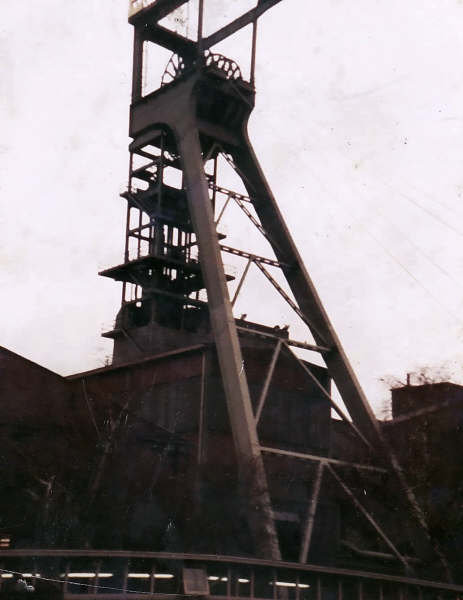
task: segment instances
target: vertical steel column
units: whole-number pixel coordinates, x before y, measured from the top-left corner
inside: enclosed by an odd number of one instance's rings
[[[228,195],[226,200],[215,222],[216,227],[219,224],[222,217],[231,199],[231,197],[232,196]]]
[[[300,553],[299,560],[300,563],[306,563],[311,541],[315,518],[321,486],[324,467],[324,463],[320,462],[318,465],[313,485],[311,497],[307,513]]]
[[[129,570],[130,566],[130,559],[127,559],[127,560],[124,565],[123,576],[122,587],[122,591],[124,595],[127,591],[127,587]]]
[[[232,594],[232,585],[231,578],[232,572],[229,566],[227,569],[227,586],[226,584],[227,592],[227,597],[230,598]]]
[[[343,583],[342,579],[338,579],[337,582],[337,600],[343,600]],[[382,598],[380,599],[382,600]]]
[[[97,561],[95,567],[95,575],[93,584],[92,589],[92,593],[96,594],[98,589],[99,579],[99,574],[101,570],[101,561]]]
[[[275,347],[267,373],[258,402],[256,412],[255,420],[257,425],[259,422],[264,405],[268,392],[275,368],[280,352],[283,341],[279,339]]]
[[[212,204],[214,215],[215,213],[216,202],[217,190],[217,181],[218,167],[218,163],[217,156],[215,156],[213,160],[213,170],[212,181],[213,185]]]
[[[63,593],[66,593],[68,589],[68,582],[69,578],[70,566],[69,562],[67,562],[65,568],[64,581],[63,579],[62,589]]]
[[[255,84],[255,69],[256,55],[257,33],[257,19],[254,19],[253,24],[252,43],[251,56],[250,79],[251,84],[254,86]]]
[[[142,85],[143,63],[143,32],[141,27],[134,27],[133,63],[132,78],[132,102],[136,102],[142,98]]]
[[[204,0],[199,0],[198,13],[197,37],[197,49],[198,57],[202,56],[203,48],[203,29],[204,7]]]
[[[198,419],[198,434],[197,457],[197,462],[198,466],[202,466],[204,455],[204,439],[203,441],[204,433],[205,408],[206,392],[207,378],[206,367],[207,369],[206,360],[206,351],[204,350],[201,356],[201,376],[200,403]]]
[[[156,567],[156,563],[153,562],[151,567],[150,578],[150,584],[149,593],[152,594],[154,593],[155,589],[155,581]]]
[[[257,551],[263,556],[277,560],[281,558],[267,484],[266,476],[255,425],[251,401],[246,377],[243,366],[243,361],[222,262],[211,202],[209,198],[207,181],[205,176],[198,130],[195,123],[187,120],[176,124],[178,144],[185,180],[189,210],[198,242],[199,258],[208,296],[209,314],[219,361],[233,438],[242,480],[249,495],[248,507],[250,528],[254,538]]]
[[[317,576],[316,583],[316,600],[322,600],[322,584],[321,577],[319,576]]]
[[[249,258],[249,259],[245,268],[242,275],[235,292],[233,298],[231,302],[232,307],[233,307],[237,299],[250,267],[252,263],[252,258]]]

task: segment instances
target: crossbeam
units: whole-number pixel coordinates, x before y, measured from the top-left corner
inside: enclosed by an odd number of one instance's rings
[[[134,25],[141,21],[145,22],[149,20],[150,21],[156,23],[171,13],[175,10],[188,2],[188,0],[152,0],[150,3],[145,0],[131,0],[130,5],[131,14],[129,16],[129,22]]]
[[[145,40],[155,43],[187,59],[193,60],[200,50],[201,53],[229,37],[251,23],[255,24],[260,16],[282,0],[260,0],[256,6],[212,34],[204,38],[199,36],[199,43],[159,25],[159,21],[187,2],[189,0],[157,0],[148,5],[136,10],[137,2],[133,2],[133,8],[128,21],[135,26],[143,25],[143,35]],[[139,0],[138,4],[143,6],[143,2]]]
[[[272,246],[272,241],[265,230],[261,224],[247,208],[244,203],[240,198],[233,194],[232,197],[241,209],[255,226],[260,232],[267,240]]]
[[[283,266],[280,262],[275,260],[263,257],[241,250],[224,245],[220,245],[221,250],[228,253],[262,263],[270,266],[274,266],[280,268]]]
[[[322,354],[330,351],[330,348],[322,346],[307,343],[285,338],[284,341],[289,346],[295,347],[310,351],[317,352]],[[255,336],[260,337],[273,339],[277,340],[282,338],[280,336],[257,330],[245,327],[237,326],[238,332],[244,335],[246,334]]]
[[[193,59],[197,51],[197,45],[196,43],[181,35],[159,25],[146,25],[143,31],[144,40],[155,43],[166,49],[187,59]]]
[[[203,49],[207,49],[229,37],[241,29],[254,22],[265,12],[282,0],[259,0],[258,5],[245,13],[227,25],[218,30],[214,33],[203,39],[202,45]]]
[[[265,453],[280,455],[315,462],[322,462],[325,464],[333,464],[342,467],[371,471],[379,473],[387,473],[386,469],[372,465],[369,465],[336,459],[331,457],[316,455],[308,453],[304,453],[277,448],[264,446],[261,446],[261,451]]]
[[[249,196],[235,192],[234,191],[219,185],[215,184],[211,178],[208,178],[208,185],[212,190],[227,196],[235,198],[239,198],[242,201],[251,203],[252,202]]]

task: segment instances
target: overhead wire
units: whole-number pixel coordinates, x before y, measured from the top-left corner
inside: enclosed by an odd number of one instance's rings
[[[412,278],[415,283],[421,287],[449,316],[455,318],[461,325],[463,322],[460,317],[457,315],[447,307],[441,303],[439,299],[416,277],[387,247],[375,236],[368,229],[363,226],[364,230],[384,251],[400,268]]]
[[[462,319],[451,310],[440,302],[440,301],[421,281],[412,271],[401,262],[399,258],[394,255],[370,230],[364,222],[359,225],[379,247],[420,287],[450,316],[455,319],[456,319],[459,324],[463,323]],[[322,180],[312,170],[308,170],[321,187],[337,204],[347,214],[347,208],[341,203],[338,197],[330,192]],[[352,217],[351,213],[349,213],[349,217]]]
[[[412,279],[436,301],[446,312],[460,323],[462,322],[461,318],[455,313],[441,302],[403,263],[366,228],[365,230],[383,249]],[[449,272],[426,253],[407,235],[398,227],[375,206],[376,213],[389,223],[421,254],[437,269],[457,286],[461,287],[462,283],[454,278]],[[435,217],[439,223],[448,227],[462,237],[463,233],[458,230],[436,216],[430,211],[414,200],[402,192],[395,190],[391,185],[384,181],[383,183],[389,187],[392,191],[404,197],[416,206],[420,208],[430,215]]]
[[[365,232],[386,254],[391,260],[397,264],[399,268],[407,274],[413,282],[417,285],[448,315],[454,319],[460,324],[462,321],[458,315],[441,302],[437,296],[393,253],[389,250],[387,246],[380,241],[363,222],[361,226]],[[460,285],[447,270],[430,257],[414,242],[387,218],[375,206],[375,209],[378,215],[391,223],[394,228],[398,230],[405,239],[430,263],[455,284]],[[420,204],[401,192],[399,194],[437,220],[442,225],[448,227],[463,237],[463,233],[456,229],[450,224],[443,220]],[[323,189],[330,194],[343,209],[346,210],[339,200],[336,195],[331,194],[327,189],[324,183],[311,171],[312,175]],[[385,182],[388,187],[392,189],[390,185]],[[231,164],[232,168],[235,165]]]
[[[391,186],[389,182],[381,178],[381,182],[395,194],[399,194],[417,208],[423,211],[443,226],[448,228],[459,236],[463,237],[463,232],[437,215],[432,211],[409,196]],[[454,278],[445,268],[432,258],[417,244],[389,219],[385,217],[377,207],[375,207],[376,212],[402,234],[403,237],[429,262],[444,275],[449,278],[452,282],[461,287],[461,283]],[[420,280],[419,278],[414,275],[410,269],[405,267],[400,259],[394,256],[389,252],[390,257],[419,285],[451,315],[461,321],[460,317],[448,309],[444,307]],[[319,177],[310,169],[311,174],[317,181],[324,191],[336,200],[343,210],[347,210],[340,203],[338,198],[333,195]],[[373,239],[388,253],[387,249],[371,234],[371,238]],[[320,142],[317,154],[319,156],[324,152],[319,150],[324,146]],[[359,189],[360,194],[365,195],[365,190]],[[363,227],[366,232],[370,231],[364,224]],[[337,153],[342,156],[338,148]]]
[[[419,195],[425,196],[432,202],[442,207],[446,210],[450,212],[455,214],[459,219],[463,219],[463,212],[461,213],[454,207],[436,199],[433,195],[426,191],[419,188],[415,185],[409,183],[410,187],[412,187]]]
[[[450,279],[454,283],[459,286],[463,285],[463,283],[455,279],[449,271],[448,271],[433,259],[400,228],[396,225],[378,209],[376,207],[376,213],[387,222],[395,229],[399,232],[400,236],[403,238],[420,254],[430,263],[444,275]]]
[[[432,258],[409,236],[388,217],[375,205],[374,209],[377,215],[384,220],[397,231],[399,232],[400,236],[404,239],[420,254],[431,264],[454,283],[458,286],[462,286],[462,282],[458,281],[450,272]],[[393,192],[395,191],[391,186],[384,182]],[[365,192],[360,189],[361,194]]]
[[[432,211],[427,208],[403,192],[398,192],[402,197],[415,206],[420,209],[433,218],[443,226],[451,230],[459,236],[463,238],[463,232],[458,229],[451,224],[441,218]]]
[[[446,227],[452,231],[458,236],[463,237],[463,231],[461,231],[456,227],[442,218],[431,210],[400,190],[396,190],[389,182],[382,178],[380,181],[394,193],[397,193],[406,199],[410,203],[438,222],[441,226]],[[402,232],[403,237],[407,238],[410,244],[419,252],[431,263],[439,270],[448,277],[455,283],[460,286],[462,285],[443,267],[430,257],[408,236]],[[440,202],[428,194],[423,193],[423,195],[427,195],[431,201],[442,206],[446,209],[457,214],[455,210]],[[318,183],[327,191],[328,191],[326,187],[316,175],[311,171],[313,176],[317,179]],[[317,154],[319,157],[322,152],[323,145],[321,142],[318,146]],[[337,153],[340,157],[344,158],[337,147]],[[399,227],[393,225],[397,229],[400,231]],[[364,193],[364,190],[360,190],[360,193]],[[377,175],[375,175],[375,179],[377,179]],[[387,220],[392,223],[388,218]]]

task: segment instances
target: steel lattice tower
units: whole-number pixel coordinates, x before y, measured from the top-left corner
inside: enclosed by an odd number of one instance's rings
[[[104,335],[115,339],[114,364],[178,347],[210,342],[216,352],[241,479],[245,482],[249,522],[257,554],[276,561],[282,558],[264,457],[264,453],[311,461],[316,467],[299,556],[302,563],[307,559],[322,481],[328,476],[349,498],[407,572],[411,566],[385,530],[352,491],[340,470],[347,466],[361,473],[388,471],[395,483],[398,496],[415,521],[417,545],[426,555],[432,545],[425,520],[398,463],[383,439],[380,427],[355,376],[284,221],[248,138],[247,122],[255,101],[254,72],[258,18],[280,0],[259,0],[254,8],[207,37],[202,36],[204,1],[199,1],[198,34],[195,41],[163,27],[160,22],[188,0],[132,0],[129,21],[134,26],[133,82],[130,115],[130,171],[127,191],[123,194],[128,206],[124,263],[100,273],[124,283],[122,305],[113,331]],[[282,353],[297,363],[329,405],[347,424],[368,458],[375,457],[367,464],[356,464],[281,448],[261,446],[258,427],[265,418],[265,408],[276,364]],[[292,342],[283,329],[272,333],[265,328],[253,327],[233,316],[233,305],[251,265],[257,268],[309,328],[314,343]],[[229,202],[237,204],[268,243],[275,258],[267,258],[224,245],[217,227]],[[257,399],[252,400],[242,348],[242,335],[258,335],[272,345],[272,356]],[[213,52],[212,47],[248,25],[253,27],[250,80],[246,82],[236,62]],[[142,92],[144,44],[155,44],[174,52],[158,90],[143,96]],[[334,403],[327,382],[293,352],[296,346],[320,353],[348,411],[348,416]],[[244,183],[248,195],[239,194],[222,187],[217,179],[217,159],[225,160]],[[223,267],[222,253],[231,253],[248,261],[232,299],[227,284],[232,278]],[[269,270],[279,268],[291,291],[286,292]],[[176,173],[177,185],[169,183],[167,173]],[[434,548],[443,564],[446,559]]]

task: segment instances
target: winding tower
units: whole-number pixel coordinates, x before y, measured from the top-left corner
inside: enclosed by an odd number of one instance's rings
[[[128,188],[122,195],[128,203],[124,262],[99,274],[122,282],[122,304],[113,330],[103,335],[114,339],[113,366],[165,352],[178,352],[198,345],[207,349],[215,394],[222,394],[232,439],[240,489],[255,554],[270,559],[294,558],[294,539],[300,547],[296,558],[305,563],[309,552],[322,490],[337,486],[372,528],[375,537],[407,573],[413,568],[402,551],[389,534],[374,515],[386,512],[378,506],[370,508],[352,490],[380,489],[385,472],[411,522],[415,550],[428,554],[437,551],[440,565],[445,569],[445,559],[432,543],[423,513],[406,482],[398,462],[389,449],[288,230],[254,152],[246,128],[255,100],[254,82],[258,18],[280,0],[259,0],[255,7],[210,35],[203,36],[203,21],[207,3],[199,0],[196,36],[186,37],[161,24],[188,0],[130,0],[129,21],[134,29],[132,100],[130,111],[130,160]],[[286,328],[264,326],[234,317],[233,307],[252,265],[259,270],[275,293],[280,294],[308,329],[311,343],[290,340]],[[236,204],[267,243],[271,258],[226,245],[219,226],[230,202]],[[306,517],[284,509],[289,503],[275,497],[275,471],[300,469],[304,462],[310,493],[305,493]],[[293,399],[293,422],[287,421],[285,435],[272,435],[269,421],[281,419],[288,410],[283,396],[276,399],[271,390],[284,379],[284,370],[302,372],[309,390]],[[252,28],[249,79],[245,79],[238,65],[231,59],[214,52],[214,46],[247,26]],[[143,95],[144,47],[153,44],[173,52],[158,89]],[[340,455],[334,458],[328,423],[332,410],[340,417],[361,464]],[[212,421],[204,406],[204,359],[198,431],[199,462],[203,461],[203,440]],[[247,192],[243,194],[224,187],[219,179],[220,160],[238,176]],[[236,278],[224,268],[223,255],[231,254],[244,260],[243,272],[231,296],[230,283]],[[319,367],[302,358],[295,350],[319,354],[327,367]],[[284,528],[280,521],[302,521],[297,535],[280,533]],[[333,533],[340,517],[327,509],[325,527]],[[348,414],[334,402],[329,381],[335,383]],[[206,469],[220,468],[219,463],[204,458]],[[307,435],[292,434],[299,420]],[[281,273],[288,287],[280,284],[272,269]],[[326,537],[335,545],[334,538],[327,532]]]
[[[121,263],[100,273],[122,283],[122,302],[112,330],[103,335],[114,340],[112,365],[64,378],[40,371],[57,420],[54,432],[64,440],[60,457],[45,442],[33,447],[34,468],[23,477],[47,488],[32,543],[20,540],[20,548],[0,549],[0,595],[4,577],[27,570],[32,579],[50,578],[63,597],[166,598],[165,594],[290,600],[460,598],[463,587],[451,584],[450,568],[359,384],[284,221],[248,138],[247,124],[255,102],[255,70],[258,18],[281,0],[260,0],[249,10],[210,34],[203,34],[207,0],[129,0],[129,21],[134,30],[128,185],[122,196],[127,203],[125,253]],[[306,331],[306,341],[293,340],[283,323],[264,325],[233,313],[253,273],[267,286],[256,298],[263,308],[276,296]],[[250,31],[249,78],[235,61],[215,52],[215,46],[246,28]],[[146,47],[167,49],[172,55],[156,90],[143,93]],[[223,225],[232,207],[236,211],[231,226],[237,227],[236,213],[256,235],[257,245],[229,244]],[[197,28],[194,35],[183,35],[165,24],[189,3],[197,5]],[[225,263],[225,256],[242,265],[238,279]],[[334,400],[333,383],[346,409]],[[50,480],[36,476],[42,466]],[[24,511],[20,502],[11,520]],[[38,509],[32,504],[30,524]],[[67,414],[62,408],[67,393]]]

